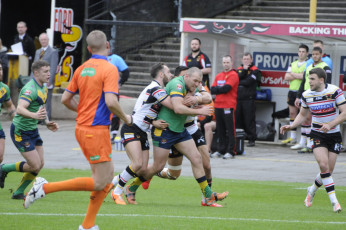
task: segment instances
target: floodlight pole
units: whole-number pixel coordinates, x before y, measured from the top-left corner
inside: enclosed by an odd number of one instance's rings
[[[316,18],[317,4],[317,0],[310,0],[310,9],[309,22],[316,22]]]

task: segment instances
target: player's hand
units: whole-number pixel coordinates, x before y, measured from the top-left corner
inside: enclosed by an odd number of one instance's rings
[[[126,121],[124,121],[126,125],[132,126],[131,125],[133,124],[133,117],[130,115],[126,115]]]
[[[183,104],[188,107],[192,106],[198,103],[198,100],[196,96],[192,96],[188,95],[189,96],[185,96],[184,99]]]
[[[59,128],[58,124],[53,121],[48,121],[50,122],[46,122],[46,125],[48,129],[54,132],[56,132]]]
[[[289,125],[285,125],[280,128],[280,133],[283,134],[288,131],[291,130],[291,126]]]
[[[331,130],[332,126],[331,128],[330,125],[327,123],[325,123],[325,125],[324,123],[320,129],[322,132],[326,133]]]
[[[210,116],[213,114],[214,110],[215,109],[211,106],[202,106],[202,107],[198,109],[198,113],[199,115]]]
[[[34,112],[34,116],[33,118],[37,120],[42,120],[46,119],[47,114],[46,110],[44,106],[41,106],[39,110],[35,113]]]
[[[298,98],[297,97],[294,103],[294,105],[298,108],[300,108],[300,99]]]
[[[155,128],[163,130],[167,128],[169,125],[166,121],[159,119],[161,120],[154,120],[152,123],[152,124]]]

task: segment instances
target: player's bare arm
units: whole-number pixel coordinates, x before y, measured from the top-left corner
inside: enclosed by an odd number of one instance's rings
[[[292,124],[290,125],[286,125],[281,127],[280,129],[280,133],[283,134],[286,132],[299,126],[305,121],[307,116],[308,116],[309,109],[307,108],[302,107],[299,113]]]
[[[198,115],[203,115],[207,116],[212,114],[213,112],[213,108],[210,106],[204,106],[200,108],[193,109],[188,107],[183,104],[184,99],[180,97],[174,97],[172,98],[171,98],[173,106],[173,109],[176,114],[189,115],[195,116]]]
[[[328,123],[323,124],[321,128],[319,129],[322,131],[325,133],[326,133],[332,129],[332,128],[341,123],[345,121],[346,119],[346,104],[343,104],[338,107],[340,112],[338,116],[335,119]]]
[[[111,112],[112,113],[117,116],[122,120],[128,125],[132,125],[133,120],[131,116],[124,113],[119,103],[116,95],[112,93],[106,93],[105,96],[105,102],[107,106]]]
[[[29,118],[35,119],[38,120],[42,120],[46,118],[46,111],[44,107],[41,107],[36,113],[32,112],[31,112],[27,109],[30,104],[28,101],[21,99],[18,101],[17,112],[18,114],[24,117]]]
[[[13,118],[16,114],[16,109],[13,103],[12,102],[11,98],[10,100],[6,101],[4,104],[8,113],[11,118],[12,120]]]
[[[167,128],[169,125],[167,122],[161,119],[157,120],[154,120],[152,123],[152,124],[155,128],[163,130]]]
[[[67,91],[64,91],[64,92],[61,99],[61,103],[63,104],[69,109],[73,111],[77,112],[78,104],[78,102],[73,98],[74,96],[75,95]]]
[[[162,101],[160,103],[164,106],[172,110],[173,110],[173,106],[171,101],[171,97],[169,96],[167,97]]]

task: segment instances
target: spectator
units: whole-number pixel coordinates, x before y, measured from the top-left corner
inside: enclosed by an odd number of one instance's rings
[[[18,33],[14,38],[14,44],[21,42],[23,47],[24,54],[28,57],[29,61],[28,71],[30,74],[31,70],[31,66],[34,58],[36,47],[35,49],[35,45],[33,39],[26,33],[27,29],[26,23],[22,21],[21,21],[17,23],[17,29]]]
[[[59,59],[58,51],[53,48],[49,45],[49,38],[47,34],[45,33],[41,33],[39,37],[39,41],[41,45],[41,48],[36,50],[34,61],[41,60],[47,61],[49,63],[50,67],[50,76],[49,81],[47,84],[48,93],[47,95],[46,108],[47,114],[49,121],[51,118],[51,113],[52,103],[51,105],[53,89],[55,84],[55,76],[57,72],[58,65]],[[33,76],[33,73],[31,73],[31,76]]]
[[[2,45],[2,41],[0,38],[0,62],[2,66],[3,73],[2,78],[2,82],[5,84],[9,83],[8,82],[8,72],[9,62],[7,52],[8,51],[7,47]]]
[[[223,72],[217,74],[211,88],[211,94],[216,95],[215,98],[214,105],[215,109],[216,127],[217,132],[216,132],[219,142],[218,147],[218,151],[214,152],[211,156],[212,158],[219,157],[223,154],[223,159],[235,158],[236,150],[236,140],[235,127],[234,120],[235,110],[237,106],[237,92],[239,81],[236,70],[232,69],[232,56],[227,55],[222,58]],[[228,136],[228,140],[226,140],[226,136]]]
[[[322,51],[322,56],[321,60],[327,64],[332,71],[333,67],[333,64],[331,58],[325,53],[324,52],[324,44],[322,40],[315,40],[313,43],[313,48],[316,47],[320,47]],[[314,61],[312,57],[307,61],[306,68],[310,65],[313,64]]]
[[[260,81],[261,74],[259,70],[252,62],[253,61],[251,53],[245,53],[242,58],[242,65],[237,68],[239,79],[239,84],[237,96],[236,122],[236,127],[245,131],[249,141],[246,147],[251,147],[255,146],[256,134],[256,114],[255,116],[256,108],[255,104],[256,94],[256,89]]]
[[[127,65],[123,58],[118,55],[114,54],[111,54],[110,49],[109,50],[109,56],[107,57],[108,61],[109,62],[115,66],[116,66],[121,75],[120,74],[119,85],[121,86],[127,81],[129,77],[129,73],[130,73]],[[111,144],[114,144],[115,142],[115,137],[117,136],[120,125],[120,120],[117,116],[113,115],[112,114],[111,129],[111,136],[112,134],[111,140]],[[118,95],[118,100],[120,99]]]
[[[209,75],[211,72],[211,63],[207,55],[200,51],[201,45],[201,40],[198,38],[193,38],[191,41],[191,54],[185,57],[184,60],[183,65],[189,67],[189,68],[194,67],[201,69],[203,76],[203,80],[202,78],[203,85],[207,86],[210,90],[210,84]]]
[[[309,48],[305,44],[301,44],[298,49],[298,60],[291,63],[285,75],[285,80],[289,82],[289,89],[287,101],[289,109],[290,124],[292,124],[298,113],[298,107],[296,107],[294,103],[297,96],[297,91],[298,91],[303,78],[304,71],[306,67],[307,59]],[[300,142],[290,148],[294,150],[304,148],[306,144],[306,137],[305,128],[301,127],[301,137]],[[290,137],[282,141],[283,144],[292,143],[297,143],[296,133],[296,129],[292,129],[290,132]]]
[[[302,96],[303,92],[309,89],[310,89],[309,78],[309,71],[315,68],[319,68],[323,69],[326,73],[326,77],[325,82],[327,83],[331,83],[331,79],[332,77],[331,73],[331,69],[328,65],[328,64],[322,61],[322,59],[323,53],[321,48],[319,47],[314,47],[312,51],[312,55],[313,63],[306,67],[300,87],[297,93],[297,97],[295,101],[295,104],[298,108],[300,105],[300,99]],[[310,138],[311,126],[311,120],[312,116],[310,112],[308,114],[305,121],[302,125],[302,127],[305,127],[305,131],[308,138],[307,139],[307,147],[300,150],[298,153],[311,153],[312,151],[312,146],[313,144]]]

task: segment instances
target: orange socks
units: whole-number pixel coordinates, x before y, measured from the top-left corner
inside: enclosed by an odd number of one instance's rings
[[[43,188],[46,194],[61,191],[93,191],[94,189],[94,180],[90,177],[78,177],[80,178],[76,178],[64,181],[58,182],[54,182],[48,183],[43,185]]]
[[[113,184],[111,183],[105,186],[104,190],[100,191],[92,191],[91,194],[88,209],[84,220],[82,224],[83,228],[87,229],[92,228],[95,224],[95,222],[96,216],[103,202],[103,201],[112,187],[113,187]]]

